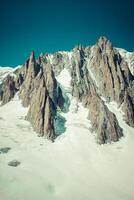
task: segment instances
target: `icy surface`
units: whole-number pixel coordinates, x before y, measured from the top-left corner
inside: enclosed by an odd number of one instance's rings
[[[65,90],[65,91],[70,90],[71,90],[71,85],[70,87],[71,81],[71,77],[69,72],[65,67],[61,72],[59,76],[55,78],[57,79],[57,80],[60,84]]]
[[[123,120],[123,114],[114,102],[107,104],[110,110],[114,112],[119,120],[120,126],[124,129],[125,137],[116,143],[103,145],[96,144],[95,138],[94,134],[90,132],[91,127],[89,119],[87,121],[88,110],[86,109],[80,104],[67,92],[69,96],[70,102],[69,112],[60,114],[66,119],[66,132],[57,138],[57,140],[53,143],[41,137],[37,137],[37,135],[33,130],[29,122],[25,121],[25,116],[27,112],[27,108],[23,108],[16,94],[14,100],[1,107],[0,108],[0,148],[9,147],[12,149],[6,154],[0,154],[0,199],[5,200],[88,200],[134,200],[134,192],[133,188],[134,184],[134,178],[133,174],[134,170],[134,129],[130,128]],[[65,68],[57,78],[61,85],[66,89],[70,88],[70,80],[69,73]],[[19,160],[21,164],[14,168],[7,164],[12,160]]]
[[[90,54],[89,57],[86,58],[87,68],[90,75],[90,76],[94,82],[97,87],[98,87],[98,84],[94,74],[93,73],[90,65],[91,59],[94,55],[94,46],[92,46],[90,50]]]

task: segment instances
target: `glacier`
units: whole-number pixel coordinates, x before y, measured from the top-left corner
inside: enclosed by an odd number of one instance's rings
[[[133,189],[134,181],[133,171],[134,167],[133,155],[134,149],[134,128],[129,127],[123,120],[123,112],[118,107],[115,102],[106,103],[108,107],[116,116],[122,129],[123,129],[126,134],[124,136],[119,142],[115,143],[100,145],[96,143],[96,139],[91,127],[90,122],[87,118],[88,113],[88,109],[85,108],[72,97],[70,93],[70,78],[68,70],[66,68],[56,77],[59,83],[64,89],[65,94],[68,95],[70,102],[69,111],[64,113],[59,113],[64,117],[66,121],[65,123],[66,131],[57,138],[54,143],[46,139],[37,136],[29,122],[24,119],[29,108],[23,108],[17,94],[12,101],[0,107],[0,147],[9,147],[12,149],[6,154],[0,154],[0,198],[3,200],[57,200],[96,200],[100,199],[107,200],[134,200],[134,193]],[[16,168],[7,165],[8,162],[15,159],[22,163]]]

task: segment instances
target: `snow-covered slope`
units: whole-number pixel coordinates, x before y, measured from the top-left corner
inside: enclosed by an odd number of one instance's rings
[[[54,143],[37,136],[37,135],[33,130],[29,122],[25,121],[25,116],[27,112],[27,108],[23,108],[20,101],[16,95],[14,99],[0,108],[0,147],[9,147],[12,149],[6,154],[0,154],[0,198],[3,200],[59,200],[96,200],[100,199],[107,200],[134,200],[134,192],[133,188],[134,182],[134,178],[133,174],[134,168],[133,154],[134,150],[134,129],[130,128],[123,120],[123,114],[117,107],[115,103],[106,104],[116,115],[122,128],[124,129],[125,137],[116,143],[103,145],[98,145],[95,140],[95,136],[91,131],[90,121],[87,119],[88,111],[70,95],[70,76],[68,70],[65,68],[57,78],[58,81],[64,89],[64,94],[69,96],[70,102],[69,112],[65,113],[60,113],[65,120],[65,133],[58,137]],[[15,159],[22,163],[17,167],[8,166],[8,162]]]
[[[124,49],[118,48],[116,48],[119,52],[121,55],[125,60],[128,64],[130,70],[133,75],[134,75],[134,52],[129,52]]]

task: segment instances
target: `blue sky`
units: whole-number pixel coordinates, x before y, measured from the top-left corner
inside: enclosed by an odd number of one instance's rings
[[[112,41],[114,46],[124,48],[130,51],[134,51],[134,11],[133,13],[134,4],[132,0],[127,0],[126,2],[119,0],[113,0],[109,1],[103,0],[65,0],[67,1],[59,0],[0,0],[0,5],[0,65],[5,66],[15,66],[24,63],[32,50],[38,55],[42,52],[54,52],[60,50],[70,50],[77,44],[90,45],[94,44],[100,36],[105,35]]]

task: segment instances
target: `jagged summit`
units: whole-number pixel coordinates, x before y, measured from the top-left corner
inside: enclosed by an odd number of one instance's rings
[[[102,52],[104,51],[110,53],[113,47],[111,42],[104,36],[102,37],[100,37],[97,43],[98,46]]]
[[[35,62],[35,53],[36,52],[32,51],[29,59],[29,62]]]
[[[107,103],[115,101],[124,113],[124,119],[129,125],[134,127],[134,77],[130,70],[127,62],[117,49],[113,47],[111,42],[105,37],[101,37],[94,46],[83,47],[82,45],[77,45],[72,51],[68,52],[63,51],[52,54],[43,54],[42,52],[37,60],[35,58],[35,54],[33,51],[24,65],[16,71],[14,72],[14,76],[10,75],[3,80],[1,86],[0,99],[1,97],[2,104],[4,104],[11,100],[18,91],[23,106],[29,106],[29,110],[26,119],[30,121],[33,127],[37,133],[50,139],[54,140],[59,134],[55,125],[62,122],[57,121],[60,112],[66,112],[70,104],[70,96],[79,103],[81,102],[89,111],[88,118],[92,125],[93,130],[97,135],[97,139],[99,143],[104,143],[113,141],[117,141],[123,136],[123,132],[115,115],[108,108]],[[63,78],[65,82],[68,76],[71,83],[66,87],[59,82],[59,78],[63,72]]]
[[[111,43],[109,39],[105,36],[100,36],[100,38],[99,38],[97,43],[99,44],[104,43],[104,44],[109,43]]]

